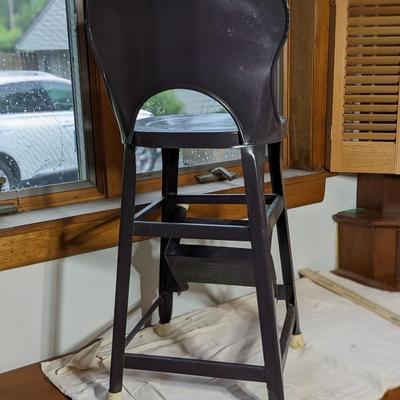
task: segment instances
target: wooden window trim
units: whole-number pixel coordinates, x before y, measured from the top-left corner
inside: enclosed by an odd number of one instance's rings
[[[327,165],[325,160],[326,148],[326,132],[328,103],[328,71],[331,7],[331,0],[289,0],[291,11],[291,28],[288,45],[289,49],[288,93],[289,105],[289,157],[288,164],[290,168],[296,168],[308,170],[317,170],[326,169]]]
[[[0,271],[85,253],[116,246],[117,244],[119,221],[119,208],[115,207],[104,211],[94,212],[46,221],[12,227],[0,227]],[[325,182],[330,173],[320,172],[302,176],[297,176],[285,179],[285,183],[288,207],[292,208],[317,203],[323,201],[325,192]],[[235,205],[231,206],[217,205],[210,207],[202,205],[193,205],[190,209],[190,215],[195,217],[234,218],[246,218],[247,212],[244,205]],[[215,193],[244,193],[244,187],[216,191]],[[271,191],[268,181],[265,185],[265,191]],[[135,241],[144,240],[135,236]]]

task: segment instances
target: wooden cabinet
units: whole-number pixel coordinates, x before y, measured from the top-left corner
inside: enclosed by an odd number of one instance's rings
[[[338,224],[339,252],[338,274],[358,281],[365,284],[389,290],[400,290],[400,176],[385,175],[360,174],[358,179],[357,194],[357,209],[340,212],[333,217]]]

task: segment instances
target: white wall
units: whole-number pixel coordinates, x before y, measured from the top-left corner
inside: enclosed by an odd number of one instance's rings
[[[91,253],[39,264],[0,273],[0,373],[79,348],[109,328],[112,320],[116,257],[116,248]],[[352,177],[339,176],[328,179],[325,199],[323,203],[290,210],[289,215],[294,261],[297,269],[305,266],[318,270],[328,270],[335,268],[336,258],[336,227],[331,217],[335,212],[355,207],[355,198],[356,180]],[[131,326],[138,318],[141,310],[147,308],[156,295],[158,270],[157,265],[158,254],[157,239],[134,244],[133,268],[130,303],[132,310]],[[210,285],[193,285],[192,290],[183,294],[176,302],[174,311],[175,315],[232,298],[247,293],[250,288],[225,287]],[[277,255],[276,237],[273,252]]]

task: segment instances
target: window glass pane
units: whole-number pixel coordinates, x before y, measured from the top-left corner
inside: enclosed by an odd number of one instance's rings
[[[209,115],[229,112],[220,103],[209,96],[192,90],[180,89],[175,89],[162,92],[154,96],[145,103],[141,112],[147,111],[152,116],[179,115],[192,115],[205,114]],[[236,149],[225,149],[221,150],[207,149],[181,149],[180,154],[180,167],[193,167],[206,164],[221,163],[228,161],[236,160],[240,158],[240,151]],[[147,149],[139,148],[137,155],[138,172],[147,172],[156,171],[161,169],[161,151],[158,149]],[[139,114],[139,118],[144,118],[149,117],[149,115]]]
[[[138,118],[144,118],[153,116],[183,115],[210,114],[228,113],[228,112],[220,103],[209,96],[192,90],[180,89],[174,89],[159,93],[147,101],[144,105]],[[240,159],[240,151],[237,149],[182,149],[180,152],[180,167],[190,167],[203,166],[209,164],[219,164]],[[161,151],[158,149],[142,149],[138,149],[137,160],[139,172],[149,172],[161,170]],[[277,73],[277,77],[274,87],[279,114],[283,114],[283,67],[282,58],[279,58],[276,69]]]
[[[52,107],[55,111],[73,111],[73,99],[71,87],[71,83],[66,80],[64,83],[56,82],[43,81],[41,84],[51,103]]]
[[[26,82],[24,83],[20,83],[0,86],[0,113],[3,114],[29,113],[34,112],[49,111],[49,107],[39,90],[32,82]]]
[[[6,177],[7,181],[2,191],[22,191],[43,190],[48,191],[63,190],[65,183],[88,182],[89,175],[86,158],[87,151],[84,138],[79,72],[80,68],[77,42],[74,4],[73,0],[0,0],[0,176]],[[35,189],[43,187],[47,189]]]

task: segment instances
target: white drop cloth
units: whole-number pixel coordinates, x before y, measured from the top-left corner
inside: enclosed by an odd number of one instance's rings
[[[287,400],[379,400],[387,390],[400,387],[400,328],[372,313],[320,287],[305,278],[297,281],[297,288],[302,328],[307,346],[302,350],[289,350],[285,371],[285,390]],[[256,364],[262,364],[262,355],[255,295],[249,295],[227,303],[181,316],[172,321],[173,332],[168,338],[160,338],[149,328],[141,331],[129,346],[128,352],[188,357]],[[125,370],[123,400],[238,400],[267,400],[267,393],[264,384]],[[70,356],[42,364],[43,371],[61,391],[75,400],[105,399],[108,386],[108,371],[110,363],[110,338],[105,338],[74,356]],[[325,276],[400,314],[400,293],[391,293],[369,288],[331,274],[326,273]],[[284,314],[284,304],[279,304],[278,311],[281,322]]]

